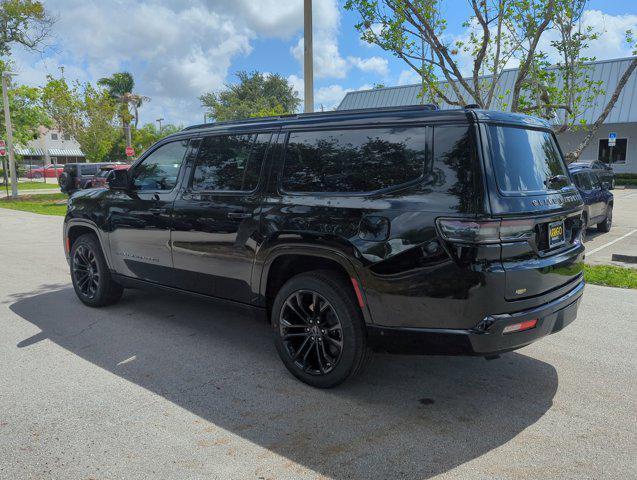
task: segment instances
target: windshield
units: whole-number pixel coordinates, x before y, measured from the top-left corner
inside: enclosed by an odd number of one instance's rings
[[[551,132],[521,128],[492,125],[487,127],[491,152],[491,156],[498,186],[503,193],[538,192],[544,192],[548,190],[557,190],[570,184],[566,167]]]

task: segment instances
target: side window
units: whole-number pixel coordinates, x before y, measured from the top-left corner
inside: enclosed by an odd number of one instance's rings
[[[440,203],[450,210],[462,212],[473,212],[479,200],[479,194],[481,190],[476,187],[476,168],[475,142],[468,125],[443,125],[433,127],[433,162],[431,174],[425,187],[427,191],[440,193],[436,197]]]
[[[352,193],[370,192],[398,185],[420,178],[425,171],[427,131],[425,127],[395,127],[391,128],[359,129],[292,132],[287,142],[281,183],[283,190],[290,192],[329,192]]]
[[[583,189],[583,186],[580,174],[574,174],[573,176],[572,174],[573,181],[576,186],[581,189]]]
[[[592,190],[592,187],[590,175],[586,172],[582,173],[580,173],[578,177],[581,185],[581,188],[588,191]]]
[[[225,135],[208,137],[203,140],[198,153],[192,181],[192,191],[251,191],[255,189],[258,183],[262,164],[271,134],[247,134],[245,135]]]
[[[162,190],[167,191],[171,190],[175,187],[179,170],[188,147],[188,140],[182,140],[165,144],[154,151],[137,166],[133,174],[133,184],[137,190]]]
[[[588,174],[590,175],[592,187],[595,190],[600,190],[601,188],[601,183],[597,175],[598,174],[592,173]]]

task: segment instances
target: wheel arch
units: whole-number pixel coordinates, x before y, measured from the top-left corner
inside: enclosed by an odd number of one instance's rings
[[[82,235],[87,233],[91,233],[95,234],[97,238],[109,268],[112,269],[110,255],[110,250],[107,248],[108,244],[107,240],[96,224],[90,220],[82,219],[71,219],[66,222],[64,229],[64,245],[65,253],[68,260],[73,243]]]
[[[259,303],[266,308],[269,315],[273,300],[279,290],[288,279],[300,273],[316,270],[326,270],[333,271],[345,281],[357,299],[366,323],[372,323],[371,317],[366,299],[364,286],[354,266],[348,258],[340,252],[316,245],[311,247],[307,246],[280,246],[271,252],[264,262],[259,275],[257,276],[258,284]]]

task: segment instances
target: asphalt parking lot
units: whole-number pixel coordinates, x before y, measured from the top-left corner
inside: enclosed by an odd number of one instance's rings
[[[614,189],[613,193],[615,198],[613,213],[613,225],[610,232],[606,233],[597,232],[595,228],[589,229],[586,245],[587,252],[586,257],[587,263],[596,264],[611,264],[623,266],[631,266],[624,263],[611,260],[613,254],[625,255],[637,258],[637,189]]]
[[[558,334],[500,359],[390,356],[378,355],[364,376],[337,389],[322,391],[303,385],[288,375],[272,347],[269,328],[248,315],[195,299],[128,291],[119,305],[99,310],[83,307],[73,294],[61,244],[61,218],[0,209],[0,478],[33,479],[87,478],[96,479],[420,479],[562,479],[637,478],[637,386],[636,333],[637,291],[588,286],[577,321]]]

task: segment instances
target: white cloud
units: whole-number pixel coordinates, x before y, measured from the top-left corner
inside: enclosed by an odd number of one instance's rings
[[[407,85],[419,83],[421,82],[421,76],[412,69],[408,69],[406,70],[402,70],[398,78],[398,85]]]
[[[316,78],[345,78],[350,64],[340,55],[338,44],[338,28],[340,24],[340,14],[336,0],[322,0],[313,4],[313,38],[314,74]],[[304,48],[304,38],[300,38],[296,44],[289,50],[302,67],[303,64]]]
[[[375,73],[384,77],[385,77],[389,74],[388,60],[384,58],[376,56],[366,58],[354,57],[348,57],[348,61],[353,65],[362,71],[368,73]]]

